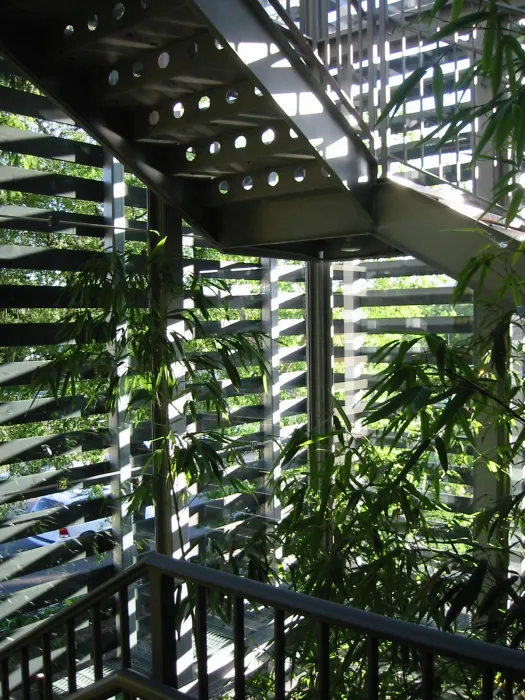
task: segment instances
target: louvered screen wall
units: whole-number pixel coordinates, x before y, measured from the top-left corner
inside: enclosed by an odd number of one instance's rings
[[[112,505],[99,486],[114,486],[122,477],[119,465],[109,461],[110,438],[107,415],[86,408],[83,399],[55,401],[44,395],[36,397],[31,387],[32,371],[47,358],[48,348],[56,343],[66,300],[63,288],[68,277],[93,255],[101,255],[109,237],[103,207],[117,209],[109,194],[115,191],[115,169],[111,170],[109,157],[49,101],[17,75],[5,61],[0,62],[0,309],[0,488],[2,515],[0,526],[0,639],[7,639],[111,575],[122,559],[119,538],[128,530],[140,543],[153,540],[154,522],[141,516],[110,529],[103,519],[113,517]],[[245,377],[241,396],[233,397],[235,431],[253,441],[253,449],[247,456],[252,477],[257,485],[257,506],[252,499],[209,499],[190,509],[196,523],[189,536],[201,537],[207,527],[213,528],[219,514],[224,521],[246,507],[264,512],[267,493],[264,480],[272,459],[270,435],[286,439],[296,425],[306,422],[305,273],[303,263],[222,256],[186,227],[182,233],[187,267],[200,274],[230,281],[233,328],[261,328],[279,340],[272,363],[279,390],[271,399],[263,394],[260,377]],[[416,261],[366,262],[334,266],[334,387],[352,412],[359,391],[372,383],[374,368],[364,363],[379,338],[388,340],[393,333],[409,333],[424,326],[443,333],[470,332],[469,307],[458,313],[445,306],[450,290],[439,288],[445,283]],[[125,183],[126,249],[137,251],[146,244],[147,191],[127,173]],[[88,537],[77,543],[36,544],[27,538],[61,527],[96,520],[113,536]],[[75,488],[93,488],[93,496],[60,513],[30,510],[43,498]],[[131,434],[130,455],[132,470],[139,470],[146,462],[149,426],[140,426]],[[206,328],[211,333],[219,332],[226,322],[219,319]],[[137,552],[128,546],[125,563],[130,563]],[[381,285],[389,289],[399,287],[399,292],[385,294]],[[211,418],[202,415],[202,426]]]
[[[2,60],[0,79],[0,468],[0,636],[5,639],[106,578],[123,559],[118,537],[133,531],[136,542],[152,544],[154,521],[142,518],[115,526],[114,512],[106,491],[121,480],[120,465],[109,461],[111,442],[107,415],[87,406],[81,397],[57,402],[30,387],[33,371],[47,360],[48,350],[63,338],[61,323],[67,303],[66,281],[92,256],[101,255],[111,236],[107,224],[108,209],[119,226],[118,210],[123,204],[126,221],[125,250],[137,252],[146,245],[147,192],[130,174],[124,174],[125,202],[111,201],[112,193],[124,191],[118,180],[118,167],[111,167],[111,159],[64,115]],[[227,508],[221,499],[210,499],[190,510],[196,524],[190,533],[200,538],[209,522],[216,521],[218,512],[226,520],[245,507],[265,512],[265,475],[271,464],[270,435],[284,435],[306,419],[306,389],[304,298],[304,265],[285,262],[221,256],[188,228],[182,230],[187,271],[231,283],[230,322],[218,318],[204,326],[212,335],[228,325],[230,329],[260,328],[282,339],[274,366],[280,369],[281,392],[270,402],[263,392],[260,376],[246,376],[240,396],[232,397],[234,434],[243,434],[254,446],[246,456],[251,475],[258,486],[258,506],[253,499],[228,499]],[[88,522],[105,531],[103,536],[84,536],[81,542],[46,542],[28,539],[46,532]],[[139,425],[130,436],[131,467],[136,474],[148,459],[144,443],[150,436],[149,425]],[[89,497],[59,512],[47,508],[45,499],[76,489],[90,489]],[[124,563],[131,563],[137,549],[126,547]],[[211,416],[201,415],[200,426],[211,425]]]

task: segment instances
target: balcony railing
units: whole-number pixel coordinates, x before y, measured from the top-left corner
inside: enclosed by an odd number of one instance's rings
[[[287,636],[302,619],[318,627],[316,695],[324,699],[332,696],[330,665],[334,652],[331,630],[349,630],[366,642],[362,663],[366,668],[366,697],[371,700],[384,696],[381,689],[382,646],[386,640],[416,653],[420,665],[415,677],[419,697],[429,700],[437,696],[439,685],[434,669],[439,658],[479,671],[481,678],[481,699],[494,698],[496,674],[500,674],[497,686],[505,688],[505,697],[512,698],[516,685],[525,679],[525,656],[522,652],[419,625],[392,619],[369,612],[329,602],[212,569],[151,553],[135,565],[90,593],[79,602],[36,627],[28,634],[5,647],[0,654],[1,700],[10,700],[15,684],[9,670],[20,657],[21,681],[16,697],[31,700],[35,697],[29,663],[30,649],[39,646],[43,667],[39,675],[41,692],[44,700],[53,698],[52,634],[64,626],[67,631],[67,680],[69,693],[77,692],[77,671],[75,649],[76,621],[89,612],[95,684],[73,697],[94,699],[110,697],[117,687],[130,697],[138,695],[147,698],[179,698],[178,688],[176,627],[178,591],[182,585],[186,586],[195,639],[197,692],[198,700],[206,700],[210,695],[207,641],[208,610],[211,595],[219,593],[231,600],[233,637],[233,690],[236,700],[246,699],[245,607],[246,601],[271,608],[273,616],[273,633],[267,643],[273,669],[275,700],[284,700],[290,688],[289,669],[287,665]],[[150,601],[152,669],[149,681],[132,671],[132,654],[129,631],[129,588],[145,577],[149,579]],[[101,606],[115,595],[118,601],[117,611],[120,640],[120,670],[104,678],[104,666],[101,621]],[[148,694],[132,683],[152,685]]]

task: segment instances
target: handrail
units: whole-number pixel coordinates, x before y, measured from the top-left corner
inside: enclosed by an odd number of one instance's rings
[[[0,662],[15,654],[30,643],[39,639],[78,616],[90,610],[92,606],[117,593],[124,587],[136,581],[147,572],[147,556],[140,561],[123,571],[115,577],[105,582],[94,590],[83,596],[81,600],[34,626],[27,634],[20,637],[0,649]]]
[[[34,628],[27,634],[7,645],[0,653],[0,661],[7,658],[29,644],[88,610],[96,603],[120,590],[126,585],[134,582],[148,571],[157,575],[164,574],[172,578],[194,583],[207,589],[214,589],[285,611],[313,618],[335,627],[350,629],[382,639],[387,639],[407,646],[422,647],[438,655],[459,660],[483,668],[487,665],[504,671],[517,672],[525,676],[525,654],[520,651],[384,616],[309,596],[182,560],[178,560],[156,553],[149,553],[139,562],[87,595],[80,601]]]
[[[5,647],[0,654],[1,697],[5,700],[9,697],[9,672],[8,659],[17,652],[24,650],[26,665],[22,670],[24,700],[31,700],[27,654],[31,645],[42,643],[45,687],[51,692],[51,668],[50,645],[51,633],[65,624],[71,632],[73,641],[68,641],[68,679],[76,678],[74,659],[74,619],[90,608],[92,613],[93,656],[96,682],[87,689],[73,692],[72,700],[102,700],[113,696],[116,689],[149,700],[181,700],[181,693],[171,688],[177,688],[175,629],[175,588],[182,583],[190,584],[195,593],[195,641],[197,653],[199,697],[208,697],[208,677],[206,644],[207,591],[219,591],[233,597],[234,630],[235,685],[244,688],[244,600],[272,608],[274,612],[274,659],[277,669],[275,682],[281,699],[285,697],[285,616],[300,616],[316,622],[324,633],[333,628],[345,629],[363,635],[375,650],[366,671],[378,676],[381,661],[379,643],[387,641],[418,650],[423,659],[423,681],[430,689],[434,688],[431,671],[434,657],[457,661],[479,669],[483,678],[483,697],[490,697],[495,670],[501,672],[509,681],[525,679],[525,654],[517,650],[438,630],[430,627],[394,619],[288,590],[156,553],[149,553],[138,563],[103,585],[63,612],[48,620]],[[144,679],[130,670],[131,658],[127,613],[128,587],[144,574],[149,576],[151,600],[151,640],[153,665],[152,678]],[[115,593],[119,594],[121,618],[122,671],[104,679],[100,619],[100,605],[103,599]],[[319,689],[319,698],[328,697],[329,675],[324,672]],[[320,653],[329,653],[326,645]],[[380,698],[377,692],[369,697]]]
[[[282,27],[274,22],[257,0],[245,0],[255,14],[271,33],[276,43],[286,55],[294,67],[305,76],[312,85],[312,89],[318,89],[318,85],[323,88],[317,98],[326,101],[326,106],[340,122],[351,140],[355,143],[362,152],[363,156],[373,168],[377,169],[377,161],[369,148],[365,145],[355,129],[350,124],[343,114],[325,92],[322,82],[315,74],[312,69],[315,65],[320,74],[345,103],[361,127],[361,121],[364,126],[366,138],[372,139],[368,126],[362,121],[354,107],[350,104],[337,84],[324,65],[317,57],[297,28],[290,19],[288,28],[295,41],[301,41],[301,48],[307,55],[310,64],[292,47],[290,41],[282,31]],[[280,13],[273,0],[269,0],[273,7]],[[312,60],[316,63],[312,66]],[[311,83],[315,81],[316,85]]]
[[[70,696],[70,700],[108,700],[120,692],[124,692],[134,697],[139,697],[143,700],[188,700],[188,696],[167,686],[134,671],[124,670],[120,672],[112,674],[101,680],[97,681],[91,685],[76,692]]]
[[[406,622],[295,592],[206,567],[166,557],[155,552],[146,557],[147,564],[158,572],[212,589],[218,590],[281,610],[307,616],[336,627],[350,629],[382,639],[386,639],[411,647],[419,647],[444,657],[456,659],[483,668],[487,666],[525,675],[525,653],[516,650],[438,630],[422,625]]]
[[[369,128],[343,91],[337,82],[329,72],[324,64],[315,53],[310,45],[291,19],[286,11],[281,5],[278,0],[267,0],[279,17],[286,25],[288,31],[310,62],[309,68],[315,67],[319,72],[320,77],[325,79],[328,85],[332,88],[346,108],[357,121],[362,132],[372,141],[373,138]]]

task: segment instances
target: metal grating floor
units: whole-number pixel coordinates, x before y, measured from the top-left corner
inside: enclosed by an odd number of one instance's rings
[[[208,651],[209,667],[226,668],[233,659],[233,628],[216,617],[209,617],[208,622],[207,647]],[[257,611],[245,610],[245,624],[247,647],[253,649],[268,642],[268,633],[272,630],[273,616],[271,612],[264,610]],[[152,675],[152,664],[151,647],[149,642],[139,642],[132,652],[132,669],[148,677]],[[77,690],[87,688],[95,682],[94,667],[91,665],[77,672]],[[210,696],[218,695],[222,697],[224,693],[224,679],[219,671],[214,680],[210,679]],[[68,693],[68,685],[67,676],[53,682],[53,692],[55,697],[66,697]],[[105,677],[120,669],[119,658],[106,660],[103,666],[103,676]],[[194,648],[194,659],[196,657]]]

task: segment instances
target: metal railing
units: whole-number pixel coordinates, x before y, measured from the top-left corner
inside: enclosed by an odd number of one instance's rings
[[[258,0],[246,0],[246,2],[271,34],[276,43],[293,66],[306,80],[312,87],[323,106],[337,121],[343,128],[350,139],[356,146],[358,151],[368,163],[370,181],[375,181],[377,172],[377,162],[369,147],[371,135],[368,127],[329,72],[324,64],[319,60],[306,39],[276,0],[267,0],[284,24],[285,33],[282,26],[271,20],[269,16]],[[338,104],[328,96],[328,87],[340,98]]]
[[[179,698],[180,693],[162,694],[167,688],[177,690],[176,589],[184,582],[190,591],[197,663],[197,690],[199,700],[209,698],[207,631],[208,597],[214,591],[230,597],[233,611],[233,648],[234,690],[236,700],[246,699],[245,636],[244,610],[245,600],[273,609],[273,648],[274,688],[276,700],[283,700],[287,697],[288,680],[286,658],[287,633],[290,628],[290,614],[317,624],[319,630],[317,654],[317,696],[324,699],[330,697],[330,631],[335,629],[351,631],[366,640],[365,657],[368,700],[378,699],[381,694],[381,643],[388,641],[417,651],[421,661],[419,670],[421,697],[425,700],[433,699],[438,688],[434,670],[438,658],[455,661],[480,671],[482,678],[482,698],[493,698],[496,672],[505,679],[506,697],[513,697],[513,683],[525,679],[525,654],[515,650],[329,602],[212,569],[152,553],[126,571],[89,594],[81,601],[44,622],[28,634],[5,647],[0,654],[1,700],[10,699],[9,660],[21,655],[22,700],[31,700],[31,677],[29,671],[29,648],[41,643],[43,665],[43,695],[45,700],[53,698],[51,651],[51,634],[63,625],[67,630],[67,676],[69,693],[76,693],[75,620],[90,611],[95,685],[73,697],[91,699],[109,697],[109,690],[119,687],[130,697],[161,698]],[[138,693],[129,685],[141,677],[130,673],[131,657],[129,629],[128,588],[146,575],[149,577],[150,595],[152,674],[147,683],[152,693]],[[103,678],[103,653],[101,639],[101,604],[115,594],[118,598],[121,673]]]

